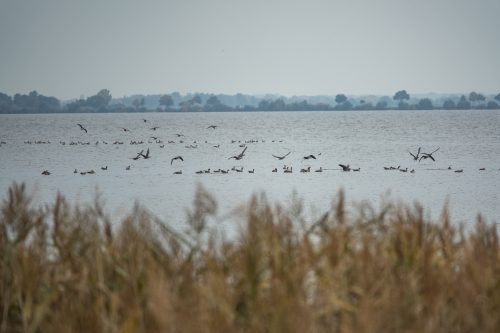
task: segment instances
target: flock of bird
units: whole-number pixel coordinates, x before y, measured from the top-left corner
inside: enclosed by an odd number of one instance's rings
[[[420,162],[423,160],[428,160],[436,161],[434,154],[439,151],[440,147],[430,152],[423,152],[420,146],[416,153],[408,151],[413,161]],[[196,171],[195,174],[218,174],[226,174],[230,172],[244,172],[244,166],[237,167],[235,166],[230,169],[204,169]],[[250,140],[243,143],[232,139],[231,143],[240,143],[239,147],[243,148],[240,153],[228,157],[228,160],[240,161],[245,158],[248,147],[247,144],[260,142],[257,140]],[[131,159],[135,161],[140,159],[147,160],[153,158],[149,146],[146,151],[142,150],[138,152]],[[399,166],[383,166],[384,170],[391,170],[405,172],[415,173],[415,169],[402,168]],[[343,172],[358,172],[362,169],[352,167],[348,164],[337,164]],[[150,136],[150,140],[146,142],[159,144],[159,148],[164,148],[166,144],[157,136]],[[177,155],[170,158],[170,165],[184,162],[183,156]],[[280,162],[284,160],[293,152],[289,151],[283,155],[272,154],[271,156]],[[302,157],[302,160],[316,160],[322,153],[316,155],[310,154]],[[74,173],[84,175],[97,173],[93,169],[86,171],[79,171],[75,168]],[[72,141],[68,145],[91,145],[90,141]],[[282,168],[283,173],[293,173],[293,167],[285,164]],[[50,141],[25,141],[24,144],[50,144]],[[89,130],[83,124],[77,123],[78,128],[87,135]],[[198,148],[198,143],[194,140],[193,143],[185,146],[185,148]],[[311,172],[311,166],[300,169],[300,173],[307,173]],[[145,144],[145,141],[130,141],[130,145],[140,145]],[[336,170],[319,167],[313,171],[319,173],[325,170]],[[123,127],[118,127],[121,131],[131,133],[130,129]],[[210,125],[206,129],[216,130],[219,125]],[[156,132],[160,127],[158,126],[153,126],[148,129]],[[112,144],[119,145],[124,144],[123,141],[116,140]],[[108,165],[99,167],[103,171],[108,171]],[[185,136],[181,133],[175,133],[176,138],[180,138]],[[51,175],[50,171],[44,170],[41,175]],[[182,170],[173,171],[173,174],[178,175],[182,174]],[[461,173],[464,169],[455,169],[454,173]],[[270,171],[274,173],[278,173],[278,168],[276,167]],[[247,172],[251,174],[255,173],[255,169],[247,170]],[[124,170],[130,170],[132,166],[128,165]],[[220,148],[220,143],[211,147]],[[149,122],[146,118],[141,120],[145,123]],[[66,145],[66,142],[60,141],[60,145]],[[169,139],[168,143],[177,143]],[[101,141],[102,144],[109,144],[105,141]],[[0,146],[7,142],[1,141]],[[182,139],[178,143],[185,143]],[[447,170],[452,170],[451,165]],[[478,170],[485,170],[485,167]],[[98,145],[99,141],[94,144]],[[265,142],[265,140],[260,141]]]

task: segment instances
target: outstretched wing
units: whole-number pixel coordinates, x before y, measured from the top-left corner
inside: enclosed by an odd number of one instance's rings
[[[340,164],[339,165],[342,169],[346,169],[348,167],[346,165]]]

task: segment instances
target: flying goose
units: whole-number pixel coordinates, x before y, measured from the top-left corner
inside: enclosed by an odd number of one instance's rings
[[[145,159],[151,158],[150,157],[150,151],[148,147],[146,154],[147,155],[142,154],[142,151],[140,155]]]
[[[421,149],[421,147],[419,147],[416,155],[415,155],[409,151],[408,152],[413,158],[416,161],[418,161],[419,156]]]
[[[337,164],[342,168],[342,171],[351,171],[351,169],[348,163],[348,165],[341,164]]]
[[[302,158],[307,160],[313,158],[311,159],[315,159],[317,158],[313,155],[311,154],[307,156],[305,156]]]
[[[80,124],[76,124],[80,127],[81,130],[85,131],[85,133],[87,133],[87,129]]]
[[[171,166],[173,162],[175,160],[179,160],[184,161],[182,157],[183,156],[177,156],[171,159]]]
[[[138,154],[137,152],[137,156],[132,158],[134,160],[138,160],[142,155],[143,157],[143,154],[144,150],[141,150]]]
[[[206,128],[208,129],[213,128],[211,129],[216,129],[217,126],[215,125],[211,125]]]
[[[282,160],[288,156],[291,152],[288,152],[288,153],[282,156],[277,156],[273,154],[271,155],[274,157],[278,159],[278,160]]]
[[[419,163],[422,159],[426,159],[429,158],[433,161],[435,161],[434,157],[431,155],[433,154],[441,148],[438,147],[437,149],[430,153],[422,153],[422,155],[419,160]]]
[[[248,147],[245,147],[242,152],[238,155],[233,156],[227,159],[231,159],[234,158],[236,160],[241,160],[244,156],[244,154]]]

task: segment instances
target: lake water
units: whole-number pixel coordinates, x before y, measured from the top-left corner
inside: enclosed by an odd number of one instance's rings
[[[295,190],[303,200],[309,213],[318,214],[330,207],[331,200],[339,189],[344,188],[349,203],[367,200],[378,206],[383,197],[410,203],[417,201],[423,204],[433,218],[439,216],[444,203],[448,199],[453,221],[471,223],[480,212],[490,221],[500,221],[500,111],[459,111],[289,112],[218,113],[75,114],[23,115],[0,115],[0,154],[0,196],[4,197],[8,188],[14,181],[27,183],[38,202],[52,201],[58,190],[73,202],[87,202],[93,199],[97,188],[105,200],[108,211],[113,214],[123,214],[129,211],[136,200],[142,203],[157,216],[180,228],[185,218],[185,208],[190,207],[197,184],[201,184],[218,198],[220,220],[226,221],[225,215],[239,204],[247,202],[252,194],[264,191],[269,199],[287,204]],[[419,146],[425,153],[440,148],[433,156],[436,160],[413,161],[408,151],[416,152]],[[230,169],[235,166],[245,168],[243,173],[231,171],[227,174],[195,174],[199,170]],[[339,163],[361,168],[361,172],[341,172]],[[151,158],[132,160],[138,152],[148,148]],[[416,172],[385,171],[383,166],[399,166]],[[244,158],[238,161],[228,158],[241,152],[246,141],[247,148]],[[322,166],[323,172],[300,173],[299,169],[309,167],[313,171]],[[94,175],[73,174],[74,169],[81,171],[96,170]],[[283,164],[293,167],[293,174],[283,173]],[[283,155],[292,152],[281,162],[271,155]],[[171,159],[180,154],[185,161],[176,160],[171,164]],[[90,142],[90,145],[69,145],[73,142]],[[131,145],[130,141],[144,141],[142,145]],[[306,160],[302,157],[312,154],[317,158]],[[89,132],[81,131],[77,124],[82,124]],[[52,173],[48,176],[40,175],[44,169]],[[164,143],[157,143],[151,136],[158,137]],[[463,169],[463,173],[454,173],[455,169]],[[35,140],[51,143],[34,144]],[[216,129],[206,128],[210,125],[217,125]],[[182,175],[172,174],[182,169]],[[155,131],[149,129],[155,126],[160,127]],[[130,129],[125,133],[120,127]],[[124,144],[113,144],[117,140]]]

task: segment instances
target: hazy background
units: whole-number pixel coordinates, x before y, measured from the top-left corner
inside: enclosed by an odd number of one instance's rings
[[[34,91],[66,99],[95,94],[100,88],[108,88],[115,97],[132,94],[172,92],[245,93],[251,94],[276,93],[288,95],[301,94],[307,95],[344,93],[351,94],[393,94],[396,90],[405,89],[411,93],[479,91],[485,93],[497,93],[500,87],[500,0],[430,0],[410,1],[400,0],[290,1],[190,0],[168,1],[84,0],[0,0],[0,91],[10,94]]]

